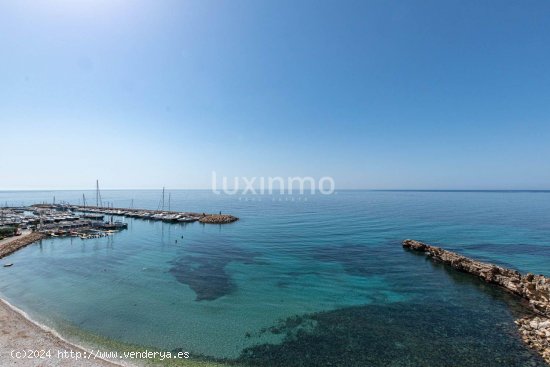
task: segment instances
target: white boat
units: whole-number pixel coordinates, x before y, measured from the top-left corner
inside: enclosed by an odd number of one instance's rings
[[[189,222],[194,222],[198,220],[197,218],[193,217],[183,217],[178,219],[178,222],[188,223]]]

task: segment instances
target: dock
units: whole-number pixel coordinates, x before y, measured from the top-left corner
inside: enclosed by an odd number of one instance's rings
[[[175,223],[186,223],[199,222],[205,224],[225,224],[232,223],[239,220],[239,218],[228,214],[211,214],[191,212],[184,212],[161,210],[135,209],[121,208],[112,208],[92,206],[76,206],[74,205],[69,207],[73,211],[85,213],[91,213],[91,215],[112,215],[128,217],[146,220],[159,221]]]
[[[102,237],[110,235],[121,230],[127,229],[128,223],[120,221],[103,221],[104,215],[96,214],[92,214],[88,215],[76,213],[68,209],[64,206],[56,205],[52,206],[48,205],[35,205],[23,208],[6,208],[0,209],[0,228],[4,232],[8,232],[12,231],[15,236],[22,231],[33,231],[41,234],[45,236],[57,237],[66,236],[78,237],[85,239]]]

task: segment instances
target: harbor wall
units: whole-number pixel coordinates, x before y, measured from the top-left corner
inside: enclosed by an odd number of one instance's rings
[[[33,232],[26,235],[19,237],[14,237],[13,240],[3,244],[0,248],[0,259],[11,254],[16,251],[22,248],[42,239],[46,237],[44,233]]]

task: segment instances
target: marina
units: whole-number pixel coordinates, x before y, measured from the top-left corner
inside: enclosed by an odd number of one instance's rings
[[[0,209],[0,228],[7,229],[13,228],[13,232],[14,236],[20,235],[22,230],[53,237],[66,236],[80,237],[81,239],[96,238],[111,235],[119,231],[127,228],[128,224],[122,221],[111,219],[107,222],[102,220],[105,216],[92,216],[78,213],[62,205],[46,205],[41,204],[27,207],[7,208]]]
[[[23,230],[41,235],[35,237],[35,241],[46,236],[53,237],[71,236],[83,239],[99,238],[113,235],[117,232],[129,228],[125,218],[132,218],[151,221],[159,221],[171,223],[189,223],[198,222],[204,224],[224,224],[236,222],[239,218],[226,214],[211,214],[191,212],[180,212],[168,210],[155,210],[72,205],[65,203],[57,204],[34,204],[29,206],[7,207],[0,208],[0,227],[2,236],[20,236]],[[106,222],[105,217],[111,217]]]
[[[204,224],[223,224],[235,222],[240,218],[225,214],[211,214],[191,212],[181,212],[166,210],[156,210],[96,207],[73,205],[65,203],[55,204],[55,197],[53,204],[35,204],[27,206],[7,207],[0,208],[0,259],[24,247],[48,237],[54,238],[61,237],[77,237],[84,240],[113,236],[118,232],[128,228],[126,218],[173,223],[189,223],[198,222]],[[104,220],[106,216],[110,217],[108,221]],[[4,264],[5,268],[13,264]]]

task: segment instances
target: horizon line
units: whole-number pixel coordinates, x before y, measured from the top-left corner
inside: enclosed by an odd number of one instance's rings
[[[343,189],[336,189],[335,192],[342,191],[367,191],[390,192],[550,192],[550,189],[378,189],[356,188],[345,188]],[[55,188],[57,189],[44,188],[34,189],[36,188],[22,189],[6,189],[0,188],[0,192],[24,192],[33,191],[37,192],[44,191],[95,191],[95,188],[63,189]],[[161,191],[164,189],[162,188],[103,188],[99,191]],[[212,188],[165,188],[166,190],[181,191],[212,191]],[[279,193],[279,188],[273,190],[273,193]],[[308,189],[304,189],[304,193],[308,193],[312,190]],[[299,189],[291,191],[300,191]],[[287,192],[286,188],[283,192]],[[315,191],[319,191],[316,188]]]

